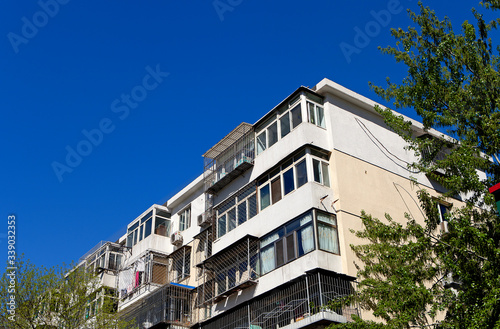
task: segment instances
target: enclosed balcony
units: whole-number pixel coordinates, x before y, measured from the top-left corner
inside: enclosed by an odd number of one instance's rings
[[[255,157],[254,136],[253,125],[246,123],[242,123],[203,155],[204,159],[204,174],[205,192],[212,194],[216,194],[225,186],[252,166]]]

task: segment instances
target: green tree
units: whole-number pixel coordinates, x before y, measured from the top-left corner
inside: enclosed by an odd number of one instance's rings
[[[348,328],[500,328],[500,219],[494,208],[492,197],[487,191],[488,187],[500,181],[500,166],[498,158],[500,151],[500,106],[499,47],[493,44],[491,35],[498,33],[496,29],[500,19],[485,17],[493,16],[500,7],[500,1],[483,1],[481,10],[471,9],[475,22],[464,21],[459,34],[454,32],[449,18],[439,19],[432,10],[419,3],[420,13],[408,12],[414,27],[392,30],[397,46],[382,49],[383,53],[388,54],[407,67],[407,75],[400,84],[387,80],[387,87],[372,86],[375,92],[398,109],[411,108],[421,117],[425,130],[437,129],[452,137],[430,138],[417,138],[410,122],[389,109],[375,108],[384,118],[387,125],[407,142],[407,148],[417,155],[418,160],[409,167],[423,173],[446,188],[443,198],[460,196],[464,203],[446,215],[449,225],[447,234],[439,230],[438,200],[431,197],[425,189],[419,190],[418,196],[426,223],[419,223],[407,213],[402,221],[394,221],[388,213],[383,221],[362,212],[363,230],[354,233],[368,243],[351,247],[359,259],[359,291],[353,298],[382,321],[378,323],[356,319],[355,323],[339,325]],[[478,174],[478,170],[485,172],[486,176]]]
[[[79,328],[112,329],[131,328],[131,323],[120,320],[116,310],[116,302],[107,288],[101,286],[95,274],[85,270],[83,266],[64,266],[48,268],[44,267],[38,267],[22,257],[16,261],[15,277],[11,271],[6,271],[2,276],[2,280],[0,284],[0,327],[10,329],[57,328],[74,329]],[[94,316],[89,317],[89,309],[91,302],[104,292],[108,292],[101,305],[100,309],[96,310]],[[8,296],[14,294],[16,303],[15,312],[6,303]],[[15,280],[15,292],[13,292],[11,279]]]

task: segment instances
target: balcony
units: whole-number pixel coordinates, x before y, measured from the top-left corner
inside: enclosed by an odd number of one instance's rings
[[[254,143],[254,135],[253,126],[247,123],[242,123],[203,155],[204,159],[204,175],[205,191],[211,194],[215,194],[241,174],[253,166],[253,161],[255,156]]]
[[[206,295],[201,297],[204,303],[211,302],[216,303],[238,291],[245,289],[256,284],[259,276],[257,267],[258,259],[258,239],[252,236],[247,235],[227,248],[207,258],[202,262],[196,265],[206,274],[203,277],[203,288],[201,289]]]

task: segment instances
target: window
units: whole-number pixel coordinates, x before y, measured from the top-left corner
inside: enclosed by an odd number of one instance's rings
[[[185,209],[179,213],[179,231],[183,231],[190,227],[191,223],[191,208],[189,205],[189,207]]]
[[[290,116],[289,112],[287,112],[279,119],[280,123],[281,133],[281,138],[282,138],[287,135],[290,131]]]
[[[127,236],[126,247],[133,247],[139,242],[148,237],[152,234],[153,224],[154,221],[154,233],[159,235],[166,236],[168,235],[170,214],[166,211],[155,207],[145,215],[128,228],[127,232]]]
[[[286,159],[278,166],[269,173],[259,180],[259,187],[260,207],[261,211],[270,205],[280,201],[282,197],[305,184],[307,181],[307,170],[305,156],[305,150],[303,150]]]
[[[329,187],[330,185],[328,163],[313,158],[313,171],[314,181]]]
[[[278,140],[278,132],[277,123],[276,121],[272,124],[271,124],[267,130],[268,134],[268,146],[270,147],[275,144]]]
[[[173,262],[173,280],[171,281],[177,282],[181,281],[190,275],[190,264],[191,248],[185,247],[175,253],[172,257],[173,259],[172,264]]]
[[[302,99],[300,94],[286,104],[285,104],[273,113],[274,114],[258,125],[256,129],[256,133],[257,155],[261,153],[276,143],[280,139],[289,134],[291,130],[295,128],[302,123]]]
[[[327,127],[326,126],[325,124],[324,111],[323,107],[308,101],[307,104],[309,122],[323,128]]]
[[[314,239],[312,219],[312,210],[276,230],[262,239],[260,243],[261,252],[260,253],[260,264],[261,274],[264,274],[293,260],[306,254],[314,249]]]
[[[270,205],[270,191],[269,184],[266,185],[260,188],[260,196],[261,204],[260,209],[262,210],[266,208],[266,207]]]
[[[265,150],[267,146],[266,137],[266,131],[263,132],[257,136],[257,154],[259,154]]]
[[[450,207],[445,205],[442,203],[438,203],[438,210],[439,214],[440,222],[444,222],[447,221],[447,217],[446,214],[449,213],[450,209]]]
[[[296,106],[290,111],[292,116],[292,127],[295,128],[301,123],[302,123],[302,117],[301,108],[301,104],[299,104]]]
[[[238,193],[217,206],[215,209],[217,213],[217,239],[253,217],[257,214],[257,206],[256,189],[255,182],[242,189]]]
[[[319,248],[322,250],[331,252],[339,255],[339,248],[336,216],[324,213],[318,211],[316,217],[317,217],[318,231],[318,236]]]

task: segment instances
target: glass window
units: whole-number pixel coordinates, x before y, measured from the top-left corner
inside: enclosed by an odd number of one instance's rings
[[[261,254],[260,253],[261,261],[261,273],[264,274],[309,252],[315,249],[312,217],[312,211],[311,211],[281,227],[277,230],[262,238],[260,242]]]
[[[274,244],[272,244],[267,247],[262,249],[261,248],[260,257],[260,263],[261,273],[264,274],[272,270],[276,267],[275,265],[275,261]]]
[[[179,221],[179,231],[183,231],[190,227],[191,221],[191,208],[189,207],[179,213],[180,218]]]
[[[257,136],[257,154],[259,154],[265,150],[266,148],[266,131],[263,132]]]
[[[251,195],[248,200],[249,208],[249,218],[251,218],[257,215],[257,198],[256,194]]]
[[[233,208],[227,212],[228,226],[227,233],[235,228],[236,228],[236,208]]]
[[[327,163],[323,162],[322,163],[322,174],[323,184],[328,187],[330,187],[329,172],[329,166]]]
[[[281,138],[282,138],[287,135],[290,131],[290,117],[289,112],[286,112],[280,119]]]
[[[145,226],[144,238],[148,237],[151,233],[152,227],[152,218],[151,218],[146,221]]]
[[[278,135],[277,122],[272,123],[267,130],[268,134],[268,147],[270,147],[275,144],[278,140]]]
[[[440,222],[447,221],[446,215],[449,211],[448,207],[447,207],[443,204],[442,203],[438,203],[438,209],[440,218]]]
[[[283,243],[284,245],[284,241],[282,238],[275,243],[276,267],[278,267],[284,264],[285,262],[284,252],[284,248]]]
[[[307,102],[308,113],[309,117],[309,122],[313,124],[316,124],[315,106],[313,103]]]
[[[292,234],[286,237],[286,261],[289,262],[294,259],[296,258],[295,251],[295,235],[293,232]]]
[[[163,236],[169,236],[170,232],[170,222],[165,219],[160,217],[156,217],[155,220],[155,234]]]
[[[317,106],[316,105],[317,113],[317,124],[319,127],[326,128],[325,120],[324,115],[324,111],[323,107]]]
[[[141,241],[143,237],[143,235],[144,225],[142,225],[140,226],[139,241]]]
[[[318,227],[318,236],[319,248],[323,250],[339,254],[339,247],[336,220],[335,216],[324,214],[319,212],[317,213]]]
[[[247,219],[247,203],[248,202],[244,201],[237,206],[238,212],[237,216],[238,218],[238,225],[240,225],[246,221]]]
[[[226,213],[218,218],[217,225],[217,236],[218,238],[226,234]]]
[[[283,178],[284,184],[283,182],[284,188],[284,195],[288,194],[289,193],[295,189],[294,176],[294,174],[293,167],[283,173]]]
[[[266,186],[261,187],[260,192],[260,209],[262,210],[269,206],[270,204],[270,195],[269,184],[264,185]]]
[[[272,181],[271,184],[271,188],[272,202],[273,204],[281,200],[281,181],[280,177],[278,177]]]
[[[290,111],[292,116],[292,127],[295,128],[301,123],[302,123],[302,117],[301,108],[301,104],[299,104]]]
[[[312,224],[310,224],[306,226],[297,231],[297,237],[298,255],[299,257],[313,250],[314,250],[314,239],[313,228]]]
[[[314,181],[320,183],[321,183],[321,177],[322,179],[321,170],[321,162],[315,159],[313,159],[313,165]]]
[[[297,182],[297,189],[306,183],[307,183],[307,173],[306,162],[307,161],[303,160],[295,166],[296,170]]]

